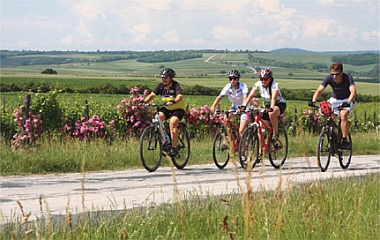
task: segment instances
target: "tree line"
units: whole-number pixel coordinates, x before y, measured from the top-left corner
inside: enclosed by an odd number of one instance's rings
[[[130,88],[137,86],[141,94],[142,94],[145,89],[150,89],[152,88],[144,84],[140,84],[132,86],[121,85],[119,86],[115,86],[109,83],[101,84],[97,86],[74,90],[67,86],[67,87],[59,89],[54,85],[47,83],[40,83],[28,82],[30,83],[8,84],[1,83],[1,92],[29,92],[38,93],[36,92],[47,93],[52,91],[56,91],[64,93],[95,94],[113,94],[130,95]],[[220,93],[220,88],[203,86],[201,85],[195,85],[193,86],[182,86],[184,96],[185,95],[216,96]],[[309,89],[289,89],[283,88],[281,91],[285,99],[290,100],[296,100],[309,101],[311,97]],[[375,96],[358,94],[356,98],[357,102],[380,102],[380,95]],[[331,94],[327,92],[322,92],[321,99],[328,99]]]

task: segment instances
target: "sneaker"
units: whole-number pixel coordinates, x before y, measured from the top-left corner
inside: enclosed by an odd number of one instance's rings
[[[274,133],[272,136],[271,142],[273,143],[277,141],[278,137],[278,134]]]
[[[342,141],[340,145],[340,149],[343,150],[349,150],[350,149],[349,142],[345,141]]]
[[[174,157],[178,155],[178,151],[176,147],[172,147],[169,153],[168,152],[169,156]]]

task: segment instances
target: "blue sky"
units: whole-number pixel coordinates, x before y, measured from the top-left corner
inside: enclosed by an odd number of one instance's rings
[[[270,50],[287,47],[316,51],[379,50],[380,40],[380,5],[378,0],[316,0],[312,1],[296,0],[148,0],[45,0],[35,1],[1,0],[1,49],[14,50],[52,50],[107,51],[130,50],[138,51],[202,49],[255,50]]]

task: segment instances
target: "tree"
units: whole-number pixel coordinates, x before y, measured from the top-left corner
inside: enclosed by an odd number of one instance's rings
[[[52,69],[48,68],[46,69],[40,73],[44,74],[58,74],[57,71],[56,71]]]

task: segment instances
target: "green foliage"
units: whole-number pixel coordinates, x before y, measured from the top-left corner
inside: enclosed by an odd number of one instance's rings
[[[37,92],[39,93],[34,94],[33,101],[31,109],[34,114],[38,114],[43,121],[42,126],[43,130],[49,133],[56,132],[61,128],[62,110],[57,99],[58,93],[57,91],[51,91],[47,93],[43,93]]]
[[[333,56],[332,59],[333,62],[341,62],[345,64],[355,65],[356,66],[360,66],[372,64],[379,64],[379,54],[371,53],[364,53],[362,54],[355,54],[341,55]]]
[[[40,73],[44,74],[58,74],[56,70],[53,70],[52,68],[48,68],[46,69]]]

